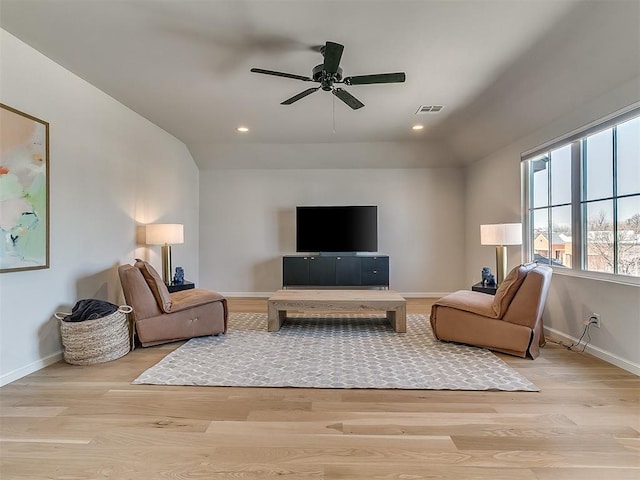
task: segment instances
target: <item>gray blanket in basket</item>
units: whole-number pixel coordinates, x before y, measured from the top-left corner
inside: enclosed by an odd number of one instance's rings
[[[95,319],[110,315],[117,311],[119,307],[118,306],[106,301],[95,299],[82,299],[75,304],[70,315],[66,316],[63,320],[69,322],[78,322]]]

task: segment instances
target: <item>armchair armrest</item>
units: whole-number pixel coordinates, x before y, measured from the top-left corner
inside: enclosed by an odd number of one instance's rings
[[[494,299],[492,295],[479,292],[463,290],[460,290],[443,297],[433,304],[436,306],[443,306],[480,315],[486,317],[495,319],[499,318],[492,307]]]

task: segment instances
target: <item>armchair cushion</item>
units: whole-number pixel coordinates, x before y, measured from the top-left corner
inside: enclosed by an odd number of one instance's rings
[[[136,259],[135,267],[137,267],[142,273],[158,304],[166,314],[172,310],[172,299],[166,285],[156,270],[147,262],[140,259]]]
[[[175,292],[171,295],[172,304],[168,313],[181,311],[207,303],[225,300],[225,297],[216,292],[203,289],[189,289],[191,290],[186,290]]]
[[[473,291],[459,290],[443,297],[438,300],[437,304],[444,307],[450,307],[455,309],[480,315],[491,318],[498,318],[493,308],[493,297],[490,295]]]
[[[158,303],[140,270],[128,264],[120,266],[118,270],[126,301],[131,307],[135,301],[135,308],[131,315],[134,319],[151,317],[161,315],[162,312],[158,305]]]
[[[529,271],[535,268],[536,264],[534,261],[533,263],[521,265],[512,269],[507,276],[499,286],[493,299],[493,303],[492,307],[495,314],[495,318],[502,318],[523,282]]]

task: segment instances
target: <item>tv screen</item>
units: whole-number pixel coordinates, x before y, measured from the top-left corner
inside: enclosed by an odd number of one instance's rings
[[[298,206],[296,210],[296,252],[377,252],[377,206]]]

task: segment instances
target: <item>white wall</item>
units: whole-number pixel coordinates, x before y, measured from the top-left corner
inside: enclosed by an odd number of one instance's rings
[[[436,294],[464,287],[464,194],[463,171],[458,168],[427,169],[303,170],[202,170],[200,174],[200,253],[202,286],[231,294],[265,294],[281,288],[282,274],[281,255],[295,253],[295,206],[300,205],[350,205],[365,204],[378,206],[379,251],[390,256],[390,288],[406,293],[429,292]],[[310,155],[323,155],[320,147]]]
[[[556,121],[499,151],[470,165],[466,173],[466,249],[468,253],[466,276],[467,283],[479,279],[481,266],[495,266],[494,248],[480,246],[479,226],[484,223],[509,222],[520,222],[521,202],[520,187],[521,183],[520,164],[521,153],[574,130],[634,103],[640,101],[640,79],[634,79],[573,111],[567,113]],[[580,336],[583,328],[582,323],[591,312],[599,313],[603,320],[601,329],[591,329],[591,347],[588,351],[640,375],[640,287],[607,281],[572,276],[555,269],[544,317],[545,326],[557,336],[572,340]],[[518,264],[521,259],[520,248],[510,246],[509,267]]]
[[[69,311],[76,301],[82,298],[99,298],[117,303],[121,301],[121,291],[116,269],[118,264],[132,261],[136,255],[147,258],[160,270],[159,247],[148,248],[135,245],[137,225],[156,221],[184,223],[186,243],[173,248],[174,264],[184,266],[188,279],[198,280],[198,171],[186,147],[175,138],[6,32],[0,29],[0,102],[50,123],[50,269],[0,274],[0,384],[8,383],[60,358],[61,346],[57,321],[52,317],[55,311]]]

